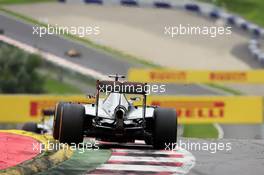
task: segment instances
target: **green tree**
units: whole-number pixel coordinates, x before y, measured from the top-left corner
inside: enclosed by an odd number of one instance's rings
[[[37,55],[27,53],[23,51],[12,46],[6,44],[0,41],[0,93],[43,93],[44,78],[36,71],[41,65],[41,58]]]

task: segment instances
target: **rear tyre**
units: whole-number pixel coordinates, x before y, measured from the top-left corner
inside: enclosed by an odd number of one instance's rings
[[[176,111],[172,109],[160,108],[156,108],[154,112],[154,117],[153,144],[154,149],[163,149],[167,147],[165,146],[173,143],[176,143],[177,139],[177,116]]]
[[[56,104],[54,116],[53,129],[53,135],[54,139],[58,140],[59,136],[60,118],[62,117],[60,117],[61,115],[62,110],[61,110],[63,105],[67,103],[63,102],[60,102]]]
[[[64,104],[62,107],[61,111],[62,111],[60,116],[59,135],[59,136],[58,140],[62,143],[66,143],[70,144],[73,143],[77,144],[83,141],[83,127],[85,111],[85,107],[79,104]]]
[[[27,122],[29,123],[25,123],[22,128],[22,130],[31,132],[39,134],[41,133],[41,129],[38,128],[37,123],[31,122]]]

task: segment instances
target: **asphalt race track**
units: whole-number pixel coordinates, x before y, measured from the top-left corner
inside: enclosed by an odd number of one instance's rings
[[[248,140],[242,139],[244,140],[234,139],[222,139],[218,142],[227,143],[231,143],[232,147],[232,150],[228,152],[224,152],[218,151],[215,153],[208,153],[208,151],[190,151],[196,158],[196,163],[195,167],[191,170],[190,174],[201,175],[214,175],[231,174],[236,175],[234,174],[245,175],[259,175],[263,173],[264,154],[263,150],[264,144],[263,139],[262,141],[258,140]],[[200,140],[192,139],[191,141],[196,143],[200,142],[207,143],[211,141],[206,140]]]
[[[72,41],[56,36],[46,36],[40,39],[39,37],[32,35],[32,26],[18,21],[13,18],[0,14],[0,28],[4,28],[6,36],[25,43],[46,51],[63,58],[103,73],[105,74],[118,73],[126,74],[128,69],[131,67],[144,67],[144,65],[125,60],[96,49],[87,47],[80,43]],[[195,156],[195,166],[190,170],[190,174],[195,174],[199,175],[204,174],[213,175],[228,174],[238,174],[242,175],[253,174],[263,174],[264,157],[263,149],[264,145],[263,141],[253,140],[241,140],[231,139],[211,140],[189,139],[191,140],[181,139],[185,142],[192,142],[204,144],[208,144],[215,142],[230,143],[231,147],[231,151],[218,151],[214,154],[209,151],[193,150],[188,150]],[[208,95],[220,95],[221,93],[199,85],[192,85],[188,86],[178,85],[174,85],[167,88],[168,94]],[[75,59],[69,58],[64,55],[65,51],[72,48],[77,48],[85,58],[79,59]],[[116,145],[120,148],[124,148],[122,151],[128,153],[131,148],[134,151],[143,151],[142,146],[138,146],[122,145]],[[97,170],[99,173],[106,169],[106,164],[105,167]],[[118,151],[114,151],[114,154],[123,154]],[[145,149],[145,153],[146,155],[149,151]],[[113,147],[113,145],[105,145],[109,147]],[[179,174],[184,173],[180,171]],[[155,154],[153,151],[151,154]]]

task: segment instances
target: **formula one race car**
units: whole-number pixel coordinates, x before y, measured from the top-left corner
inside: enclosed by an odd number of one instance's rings
[[[52,109],[48,110],[43,110],[42,113],[41,121],[40,123],[32,122],[28,122],[23,125],[21,129],[27,131],[39,134],[52,134],[53,122],[54,110],[50,110]]]
[[[66,55],[70,57],[81,57],[81,53],[75,49],[71,49],[67,51],[66,50],[65,55]]]
[[[94,104],[83,104],[60,102],[56,104],[53,131],[53,137],[63,143],[79,143],[83,141],[84,136],[93,137],[102,141],[117,142],[132,142],[136,140],[145,140],[146,144],[151,145],[156,149],[161,149],[170,143],[175,143],[177,139],[177,118],[175,109],[161,108],[154,106],[147,106],[146,103],[147,84],[131,82],[122,82],[118,80],[125,77],[118,75],[112,75],[108,77],[115,78],[115,81],[97,81],[97,90]],[[134,105],[137,101],[139,104],[142,100],[142,104],[138,105]],[[139,94],[143,99],[139,98]]]

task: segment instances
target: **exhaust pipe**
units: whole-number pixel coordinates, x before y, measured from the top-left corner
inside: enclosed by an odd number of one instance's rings
[[[115,111],[116,124],[116,128],[119,129],[123,129],[124,127],[124,119],[126,111],[125,111],[124,107],[120,106],[118,106]]]

